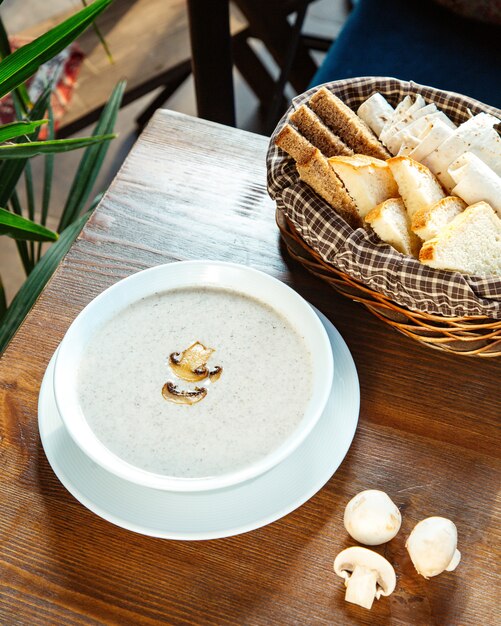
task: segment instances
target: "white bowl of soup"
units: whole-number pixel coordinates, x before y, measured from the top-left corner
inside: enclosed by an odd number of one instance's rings
[[[333,376],[333,357],[326,331],[310,305],[292,289],[265,273],[236,264],[208,261],[190,261],[158,266],[133,275],[113,285],[88,304],[71,325],[59,348],[55,364],[54,389],[57,406],[68,432],[84,453],[106,470],[126,480],[146,487],[176,491],[202,491],[230,486],[255,478],[278,464],[302,443],[323,413],[331,388]]]

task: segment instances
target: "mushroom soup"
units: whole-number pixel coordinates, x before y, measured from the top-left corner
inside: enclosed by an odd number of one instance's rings
[[[204,477],[228,473],[251,463],[273,451],[290,435],[301,419],[312,392],[312,358],[300,333],[281,314],[262,302],[234,291],[199,287],[178,289],[149,296],[129,306],[103,325],[92,337],[84,353],[78,373],[78,392],[82,411],[93,432],[109,450],[133,465],[152,472],[177,477]]]

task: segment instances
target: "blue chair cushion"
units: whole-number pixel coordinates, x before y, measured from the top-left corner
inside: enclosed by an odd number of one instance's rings
[[[501,109],[500,51],[501,30],[499,26],[465,18],[455,14],[430,0],[359,0],[338,37],[331,47],[309,86],[313,86],[329,81],[360,76],[390,76],[464,94]]]

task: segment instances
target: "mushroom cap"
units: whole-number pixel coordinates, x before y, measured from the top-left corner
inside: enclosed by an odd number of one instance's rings
[[[395,537],[401,527],[401,515],[399,509],[385,492],[378,490],[365,490],[354,496],[346,506],[344,514],[344,525],[347,531],[353,539],[367,545],[379,545],[388,541]]]
[[[457,528],[451,520],[438,516],[424,519],[416,525],[407,539],[406,546],[414,566],[418,573],[426,578],[438,575],[450,567],[454,569],[460,561],[460,555],[457,549]]]
[[[376,572],[378,588],[376,592],[376,597],[378,600],[381,595],[386,596],[390,595],[394,591],[396,584],[396,576],[393,566],[384,557],[369,549],[357,546],[353,546],[346,549],[339,553],[334,561],[333,568],[336,574],[347,580],[355,567],[360,566],[369,570]]]

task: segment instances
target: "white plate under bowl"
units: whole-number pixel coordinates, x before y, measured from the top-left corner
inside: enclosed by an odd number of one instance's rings
[[[131,483],[108,472],[85,455],[68,434],[58,413],[53,392],[54,355],[49,364],[42,383],[39,400],[39,428],[43,447],[50,465],[61,482],[76,499],[99,516],[119,526],[145,535],[178,540],[196,540],[213,539],[235,535],[256,529],[279,519],[296,509],[317,493],[336,471],[349,449],[357,426],[359,410],[359,386],[357,372],[351,355],[343,339],[329,320],[317,311],[331,342],[335,364],[332,391],[323,415],[305,441],[287,458],[265,474],[243,484],[207,492],[183,493],[158,490]]]

